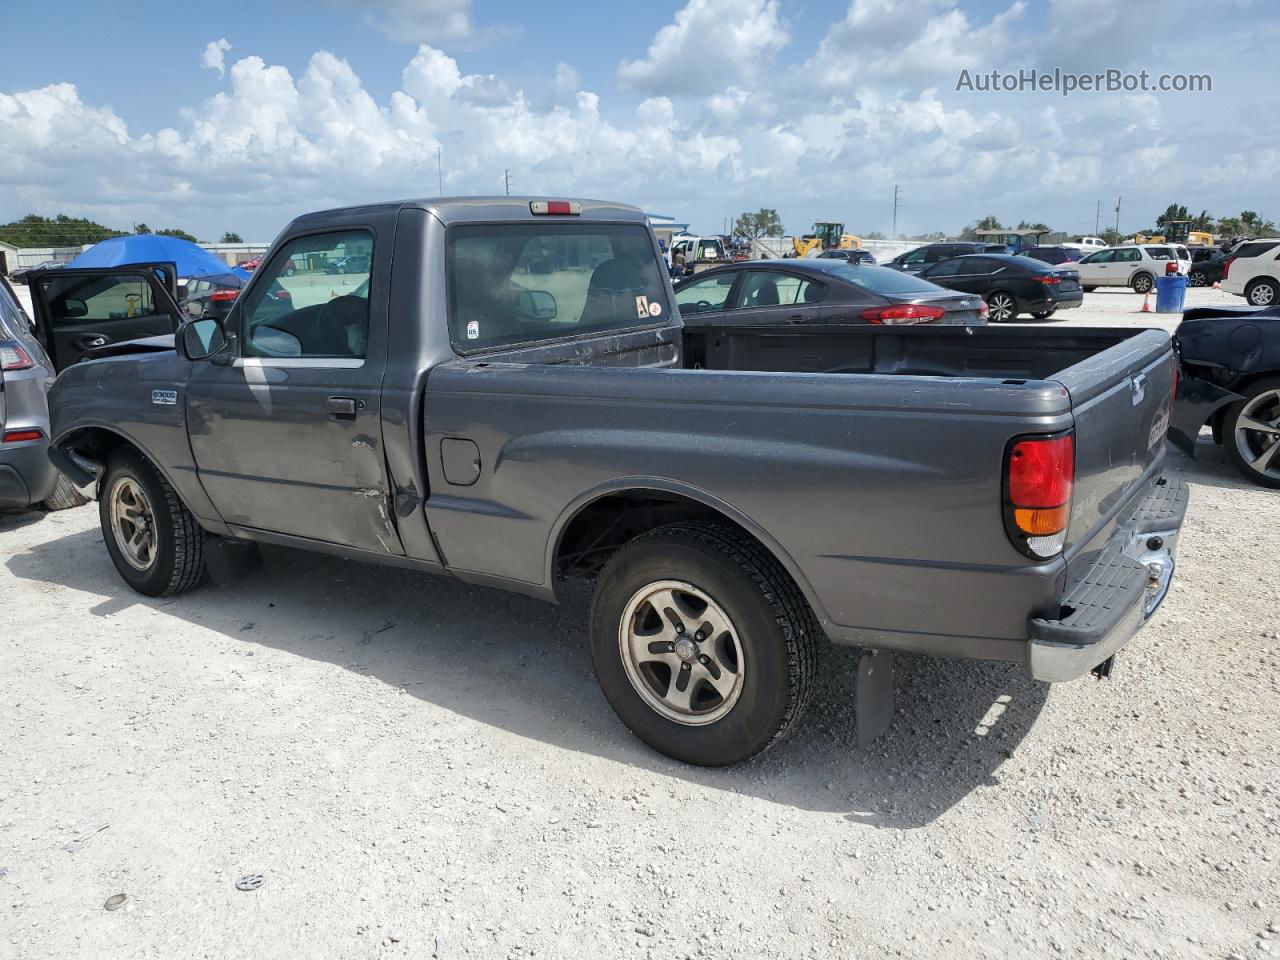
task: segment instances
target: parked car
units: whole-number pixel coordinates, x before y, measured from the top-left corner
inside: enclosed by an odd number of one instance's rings
[[[1221,289],[1229,293],[1245,297],[1250,305],[1262,307],[1280,304],[1280,237],[1246,241],[1235,246],[1225,263]]]
[[[875,265],[877,262],[875,257],[869,250],[857,249],[850,250],[827,250],[818,255],[818,259],[833,259],[842,260],[849,263]]]
[[[1102,238],[1089,236],[1083,236],[1074,241],[1066,241],[1061,245],[1076,248],[1084,252],[1090,252],[1107,247],[1108,245]]]
[[[1156,277],[1188,273],[1190,263],[1189,252],[1185,258],[1180,258],[1174,244],[1127,244],[1103,249],[1084,256],[1076,265],[1084,291],[1088,292],[1100,287],[1129,287],[1138,293],[1144,294],[1153,290]]]
[[[1046,319],[1059,310],[1078,307],[1084,302],[1078,272],[1072,267],[1055,267],[1022,255],[982,254],[963,256],[935,264],[919,274],[919,278],[951,289],[980,296],[989,308],[989,320],[994,323],[1012,321],[1021,313],[1029,313],[1037,319]]]
[[[1007,254],[1007,249],[1004,245],[975,242],[943,242],[924,245],[899,255],[886,263],[885,267],[910,273],[919,273],[926,268],[936,263],[959,256],[980,253],[992,253]]]
[[[674,290],[680,312],[687,322],[743,325],[812,323],[935,324],[985,324],[986,306],[980,297],[961,295],[916,277],[873,265],[852,264],[837,258],[793,258],[781,261],[759,261],[709,270],[676,283]]]
[[[194,278],[179,287],[178,305],[186,307],[189,313],[196,316],[207,316],[223,318],[228,314],[239,296],[241,287],[226,284],[207,279]]]
[[[98,491],[105,548],[123,581],[146,596],[177,594],[200,584],[210,558],[247,557],[259,542],[325,551],[555,599],[566,577],[591,578],[595,595],[584,642],[605,695],[627,726],[656,749],[686,762],[715,765],[744,761],[792,728],[816,685],[821,642],[1018,662],[1041,682],[1101,673],[1168,592],[1186,485],[1162,470],[1176,362],[1168,334],[1157,330],[720,324],[713,316],[683,323],[652,232],[641,209],[599,201],[474,198],[369,205],[302,216],[286,227],[226,322],[201,317],[164,336],[65,368],[51,390],[53,452],[60,470]],[[290,256],[337,248],[357,235],[370,243],[375,267],[366,299],[352,295],[263,313],[266,294]],[[858,714],[873,723],[893,717],[891,661],[882,653],[857,661]],[[552,264],[546,276],[518,269],[535,250]],[[881,269],[813,259],[833,272]],[[480,683],[471,695],[501,697],[503,691]],[[38,306],[37,328],[61,324]],[[150,333],[164,334],[173,318],[155,318]],[[463,650],[483,670],[483,650]]]
[[[1169,437],[1192,457],[1196,456],[1198,435],[1205,424],[1210,425],[1214,442],[1222,446],[1227,459],[1242,476],[1262,486],[1280,489],[1280,305],[1259,309],[1231,307],[1203,307],[1186,311],[1175,335],[1181,371]]]
[[[0,276],[0,509],[25,508],[39,503],[47,509],[62,509],[86,502],[67,478],[58,473],[48,457],[49,423],[47,392],[54,378],[54,369],[38,340],[32,334],[30,320],[7,281]]]
[[[1225,254],[1215,251],[1212,255],[1196,258],[1193,254],[1193,261],[1188,271],[1189,285],[1195,287],[1211,286],[1223,279],[1225,266],[1228,258]]]
[[[1057,246],[1039,246],[1030,248],[1021,255],[1054,265],[1059,265],[1065,263],[1073,263],[1081,259],[1083,253],[1080,249],[1062,245]]]
[[[325,274],[367,274],[370,269],[370,257],[366,255],[350,255],[337,258],[330,261],[325,269]]]
[[[26,284],[28,276],[32,271],[49,270],[58,269],[65,265],[65,261],[49,260],[30,267],[23,267],[13,270],[10,274],[9,278],[13,283]]]

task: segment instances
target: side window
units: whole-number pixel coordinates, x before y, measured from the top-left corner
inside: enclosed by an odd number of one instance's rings
[[[1142,259],[1140,251],[1135,248],[1120,250],[1115,252],[1115,262],[1137,262]]]
[[[99,325],[121,320],[154,315],[155,310],[151,285],[144,274],[122,272],[110,274],[99,274],[63,277],[51,276],[43,280],[43,295],[49,307],[49,320],[53,328],[77,326],[88,323]]]
[[[9,287],[4,281],[0,279],[0,336],[6,336],[5,331],[15,336],[20,332],[24,334],[28,332],[29,328],[25,313],[15,298],[11,296]]]
[[[1112,250],[1102,250],[1089,255],[1081,260],[1080,263],[1097,264],[1110,263],[1114,261],[1116,251]]]
[[[962,269],[967,266],[966,261],[956,258],[948,261],[944,261],[928,269],[926,279],[932,281],[954,277],[967,270]]]
[[[735,272],[720,273],[691,283],[676,291],[676,300],[682,316],[724,310],[734,282],[739,274]]]
[[[927,248],[919,248],[910,252],[904,256],[901,262],[904,264],[916,264],[924,262],[927,254],[929,252]]]
[[[955,255],[952,249],[943,247],[926,248],[924,259],[926,263],[934,263],[942,260],[949,259]]]
[[[1170,260],[1173,256],[1171,249],[1167,247],[1147,247],[1147,252],[1150,257],[1156,260]]]
[[[806,294],[819,300],[825,295],[825,286],[817,282],[812,283],[792,274],[762,270],[747,272],[738,301],[738,308],[756,308],[812,302],[818,301],[804,299]]]
[[[241,316],[242,352],[247,357],[300,358],[362,358],[366,355],[369,320],[368,284],[373,252],[373,235],[362,229],[297,237],[290,241],[262,266],[244,303]]]

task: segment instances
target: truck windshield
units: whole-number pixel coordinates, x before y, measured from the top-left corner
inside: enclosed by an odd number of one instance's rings
[[[568,223],[560,222],[458,225],[448,229],[447,264],[450,295],[450,333],[455,348],[464,353],[499,345],[531,342],[666,322],[669,314],[664,281],[648,228],[637,224]]]

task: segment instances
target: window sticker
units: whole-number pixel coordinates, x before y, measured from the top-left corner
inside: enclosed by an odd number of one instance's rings
[[[647,296],[636,296],[636,305],[639,319],[647,319],[650,315],[650,310]]]
[[[467,339],[472,340],[478,339],[480,335],[479,325],[478,321],[468,321],[466,332]]]
[[[655,301],[648,304],[649,317],[656,317],[660,316],[662,312],[662,308],[660,303]]]

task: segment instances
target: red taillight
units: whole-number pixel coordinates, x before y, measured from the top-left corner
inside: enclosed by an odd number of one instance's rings
[[[989,314],[989,305],[984,301],[980,301],[977,313],[980,318],[986,318]]]
[[[231,302],[236,300],[238,296],[238,291],[234,290],[228,290],[224,291],[216,291],[209,295],[209,300],[213,302]]]
[[[1170,261],[1166,263],[1165,271],[1166,275],[1172,275],[1178,273],[1179,267],[1178,263],[1175,261]]]
[[[1045,559],[1059,554],[1064,546],[1069,516],[1075,469],[1073,434],[1066,433],[1054,436],[1024,438],[1013,443],[1009,450],[1006,465],[1006,522],[1014,542],[1028,555],[1038,559]]]
[[[43,437],[43,433],[38,429],[22,429],[18,430],[7,431],[3,434],[2,441],[6,443],[38,440]]]
[[[889,325],[926,323],[944,317],[946,310],[941,307],[916,304],[899,304],[890,306],[867,308],[859,314],[860,319],[868,323]]]
[[[0,343],[0,369],[7,371],[14,371],[28,369],[34,367],[34,362],[21,345],[15,342]]]
[[[1224,261],[1223,268],[1223,278],[1226,279],[1229,274],[1230,268],[1236,258],[1234,255],[1229,257]]]
[[[1038,275],[1033,278],[1039,282],[1046,285],[1056,285],[1061,283],[1061,277],[1056,275]]]
[[[581,208],[579,203],[567,201],[530,201],[530,212],[535,215],[554,215],[573,216],[580,215]]]

